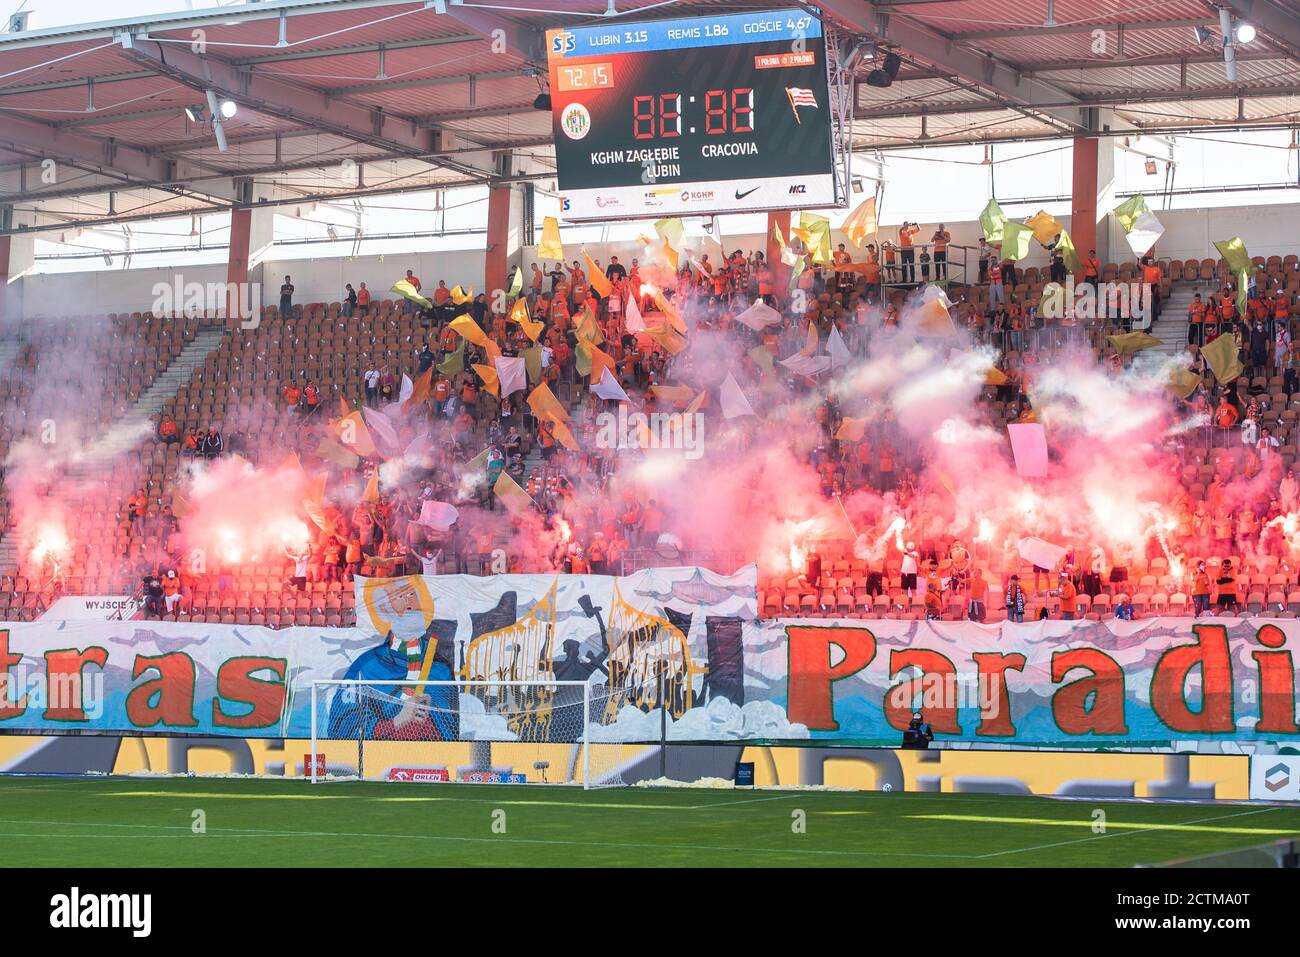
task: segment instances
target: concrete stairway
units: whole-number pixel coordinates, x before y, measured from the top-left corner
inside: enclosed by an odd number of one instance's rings
[[[1172,284],[1169,298],[1162,303],[1161,316],[1149,331],[1155,337],[1163,340],[1162,344],[1148,351],[1152,353],[1172,357],[1183,355],[1187,344],[1187,312],[1196,293],[1200,292],[1204,301],[1208,296],[1212,287],[1196,282],[1180,282]]]
[[[111,426],[99,440],[85,449],[79,460],[68,467],[61,482],[51,490],[50,497],[64,503],[83,494],[105,463],[151,437],[156,429],[157,419],[166,401],[175,395],[181,385],[188,383],[193,373],[220,344],[225,332],[220,326],[200,330],[196,336],[155,380],[123,417]],[[12,573],[17,568],[18,548],[13,535],[0,530],[0,574]],[[4,339],[0,344],[0,368],[4,368],[3,359]]]

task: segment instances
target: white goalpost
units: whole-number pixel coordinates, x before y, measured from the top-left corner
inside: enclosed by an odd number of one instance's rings
[[[552,783],[595,788],[623,785],[618,769],[624,758],[625,745],[591,741],[591,730],[600,727],[609,702],[607,690],[578,681],[453,680],[449,681],[332,679],[311,682],[311,752],[305,756],[304,774],[314,783],[336,780],[491,783]]]

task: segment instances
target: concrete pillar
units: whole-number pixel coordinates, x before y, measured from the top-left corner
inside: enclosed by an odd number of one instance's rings
[[[1076,137],[1073,146],[1072,203],[1070,231],[1071,238],[1081,259],[1086,257],[1090,249],[1095,249],[1102,264],[1111,261],[1110,222],[1109,214],[1115,203],[1115,150],[1111,137]]]
[[[17,327],[24,319],[23,278],[34,268],[34,234],[12,234],[0,237],[0,332],[8,332]]]
[[[250,321],[260,317],[261,311],[268,300],[278,302],[278,293],[281,277],[264,277],[263,262],[271,250],[274,234],[274,212],[271,208],[238,207],[232,211],[228,260],[226,318],[238,315],[241,321]],[[276,287],[272,291],[264,288],[268,280]],[[251,307],[252,316],[242,315],[247,307]]]
[[[515,266],[522,266],[523,231],[525,199],[523,190],[509,184],[499,184],[489,188],[485,260],[484,288],[490,305],[494,298],[494,290],[507,290]]]

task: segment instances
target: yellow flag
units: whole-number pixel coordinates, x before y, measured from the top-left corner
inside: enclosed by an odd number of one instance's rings
[[[665,242],[663,245],[663,250],[666,262],[670,265],[674,272],[678,271],[679,265],[679,256],[675,249],[669,244]]]
[[[379,471],[376,467],[372,471],[362,496],[362,501],[371,504],[376,504],[380,502],[379,487]]]
[[[472,364],[472,368],[480,377],[483,381],[483,388],[494,396],[499,396],[499,378],[496,370],[492,365],[478,364]]]
[[[1002,371],[995,367],[991,367],[986,371],[985,378],[985,384],[995,386],[1005,385],[1009,380],[1007,376]]]
[[[1040,210],[1036,214],[1025,221],[1025,225],[1031,228],[1034,237],[1040,244],[1045,245],[1051,242],[1063,229],[1060,223],[1044,210]]]
[[[819,333],[815,323],[809,320],[807,328],[804,346],[800,350],[799,354],[803,356],[812,356],[816,354],[819,344]]]
[[[598,345],[605,342],[605,337],[592,311],[589,302],[584,302],[584,307],[576,321],[574,331],[576,336],[579,340]]]
[[[450,294],[451,301],[456,305],[462,305],[472,300],[474,296],[474,291],[472,287],[466,292],[460,285],[456,285],[451,289]]]
[[[863,240],[875,234],[878,228],[875,195],[867,199],[851,212],[842,225],[841,229],[848,241],[854,246],[860,248]]]
[[[808,246],[814,263],[823,264],[830,264],[832,260],[830,237],[830,222],[827,217],[803,211],[800,218],[800,225],[807,236],[804,240]]]
[[[549,216],[544,218],[542,236],[537,252],[539,259],[548,259],[564,261],[565,256],[561,240],[559,226],[557,218]]]
[[[678,309],[663,296],[662,292],[656,289],[653,293],[653,299],[660,312],[666,317],[670,326],[681,335],[686,335],[687,329]]]
[[[347,469],[355,468],[359,460],[359,456],[328,436],[323,436],[320,440],[316,452],[319,457]]]
[[[589,285],[603,298],[608,297],[612,291],[612,284],[606,276],[584,250],[584,258],[587,264]]]
[[[676,355],[683,351],[688,345],[685,339],[667,325],[657,324],[646,329],[644,333],[671,355]]]
[[[684,234],[684,225],[682,219],[678,217],[670,217],[655,221],[654,228],[659,237],[666,246],[679,247]]]
[[[541,383],[530,393],[526,401],[530,408],[538,419],[549,420],[564,422],[568,420],[568,414],[545,383]]]
[[[1172,393],[1183,399],[1187,399],[1201,383],[1201,378],[1196,373],[1186,369],[1175,369],[1170,376],[1168,387]]]
[[[515,301],[507,318],[519,324],[531,341],[536,342],[545,325],[540,321],[534,321],[530,319],[526,299],[520,298]]]
[[[463,314],[449,323],[449,327],[455,331],[465,339],[479,346],[483,347],[488,340],[486,335],[482,329],[469,314]]]
[[[1239,377],[1244,370],[1240,361],[1236,343],[1232,335],[1220,335],[1215,340],[1200,348],[1201,353],[1209,364],[1217,380],[1221,383],[1228,383]]]
[[[594,344],[584,341],[579,341],[575,353],[575,363],[578,373],[582,375],[590,376],[591,384],[599,383],[603,376],[603,372],[607,367],[612,373],[616,373],[616,366],[612,357],[598,348]]]
[[[362,412],[356,411],[339,421],[335,427],[335,432],[340,443],[351,449],[358,455],[364,458],[373,455],[376,449],[363,418]]]
[[[1108,340],[1121,356],[1131,355],[1143,350],[1162,344],[1163,340],[1155,337],[1144,331],[1136,331],[1127,333],[1108,336]]]
[[[695,393],[690,387],[683,386],[654,385],[650,389],[658,399],[678,404],[683,404],[691,401]]]
[[[844,417],[835,435],[836,439],[842,441],[857,442],[863,438],[867,422],[867,418],[856,418]]]
[[[508,511],[517,515],[530,511],[535,508],[535,503],[523,488],[506,472],[502,470],[494,485],[494,492]]]
[[[772,236],[773,238],[781,249],[786,249],[786,242],[781,229],[779,222],[773,224]]]
[[[753,361],[767,374],[771,375],[774,371],[774,359],[772,354],[766,346],[760,345],[750,350],[748,354]]]
[[[433,304],[429,299],[421,295],[409,280],[403,279],[393,285],[390,291],[425,308],[430,308]]]

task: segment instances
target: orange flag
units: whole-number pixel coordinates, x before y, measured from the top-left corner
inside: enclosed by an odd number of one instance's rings
[[[493,395],[499,397],[499,378],[496,370],[492,365],[477,364],[473,364],[472,367],[477,374],[482,378],[484,384],[484,388]]]
[[[432,380],[433,368],[432,366],[416,378],[411,394],[403,405],[402,411],[407,412],[427,401],[432,393]]]
[[[603,298],[608,297],[612,291],[612,284],[599,267],[584,250],[584,256],[588,269],[588,278],[590,286]]]
[[[488,341],[487,336],[468,313],[457,317],[448,326],[467,340],[481,347]]]

